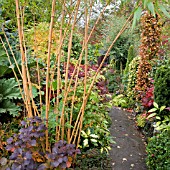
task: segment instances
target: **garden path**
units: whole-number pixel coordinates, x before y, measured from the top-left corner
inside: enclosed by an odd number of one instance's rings
[[[132,113],[124,111],[118,108],[112,108],[110,114],[112,120],[112,124],[110,128],[110,130],[116,144],[112,144],[112,149],[110,152],[112,164],[112,170],[147,170],[146,164],[145,163],[145,159],[146,155],[145,148],[144,140],[142,135],[135,127],[135,123],[134,119],[135,117]]]

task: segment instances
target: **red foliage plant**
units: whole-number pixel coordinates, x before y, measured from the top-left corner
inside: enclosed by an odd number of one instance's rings
[[[147,90],[143,96],[142,97],[142,105],[146,108],[151,108],[153,106],[154,98],[154,86],[152,85],[151,87],[147,88]]]

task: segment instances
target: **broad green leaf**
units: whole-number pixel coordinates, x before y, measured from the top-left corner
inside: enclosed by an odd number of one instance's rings
[[[85,139],[83,142],[83,146],[86,147],[88,146],[88,139]]]
[[[139,7],[135,10],[134,14],[132,26],[132,28],[133,30],[136,25],[136,22],[139,21],[140,17],[141,17],[142,11],[141,7]]]
[[[11,72],[11,70],[6,66],[4,66],[0,65],[0,77],[4,76],[6,74]]]
[[[154,107],[159,108],[158,104],[155,102],[153,102]]]
[[[161,121],[158,121],[156,124],[156,126],[159,126],[161,123]]]
[[[144,3],[144,8],[146,8],[148,1],[149,0],[144,0],[143,5]]]
[[[18,112],[22,109],[21,108],[10,101],[8,100],[3,100],[3,101],[0,106],[0,113],[4,113],[9,112],[9,114],[13,116],[13,117],[18,116]]]
[[[90,134],[91,137],[95,138],[99,138],[98,135],[94,134]]]
[[[101,153],[103,153],[103,148],[100,149]]]
[[[169,121],[170,123],[170,116],[165,115],[164,118],[165,121]]]
[[[8,79],[1,79],[0,82],[0,94],[3,94],[3,99],[16,99],[21,98],[20,91],[18,87],[18,83],[16,82],[14,78],[9,78],[11,79],[6,80]]]
[[[88,127],[87,132],[88,137],[90,134],[90,129]]]
[[[69,128],[73,128],[73,126],[69,123],[71,122],[66,122],[65,125],[65,127]]]
[[[162,119],[158,116],[156,116],[156,119],[160,120]]]
[[[57,91],[57,81],[53,81],[55,82],[52,82],[52,86],[55,92],[56,89]]]
[[[150,113],[154,112],[158,110],[157,108],[153,108],[149,110],[148,113]]]
[[[81,131],[83,137],[87,138],[88,137],[86,133],[83,131]]]
[[[90,138],[91,142],[97,143],[97,140],[95,139],[91,139]]]
[[[158,6],[160,9],[164,14],[166,16],[169,18],[170,18],[170,15],[167,11],[163,5],[159,4]]]
[[[164,110],[166,107],[167,106],[161,106],[160,111],[160,112]]]
[[[34,86],[32,86],[32,92],[33,98],[34,98],[38,96],[37,88]]]
[[[155,17],[155,12],[153,2],[148,2],[147,5],[148,8],[150,12],[151,12],[154,17]]]
[[[153,117],[156,116],[156,113],[154,113],[150,114],[147,118],[148,119]]]

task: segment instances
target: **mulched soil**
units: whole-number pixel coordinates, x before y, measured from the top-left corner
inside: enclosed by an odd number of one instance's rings
[[[119,108],[115,108],[111,109],[110,114],[112,120],[112,124],[110,128],[110,131],[113,137],[116,144],[112,144],[112,149],[110,152],[111,162],[112,166],[112,170],[147,170],[146,164],[145,161],[146,156],[144,138],[141,133],[137,129],[135,125],[135,117],[132,113],[122,110]]]

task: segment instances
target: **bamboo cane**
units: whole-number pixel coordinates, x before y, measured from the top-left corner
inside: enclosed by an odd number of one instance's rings
[[[30,100],[29,91],[27,81],[28,83],[27,78],[27,73],[25,65],[25,59],[26,61],[25,54],[23,47],[23,42],[22,31],[22,27],[20,21],[20,15],[19,4],[19,0],[15,0],[16,4],[16,11],[17,19],[18,31],[19,37],[20,47],[21,55],[22,67],[22,71],[23,85],[25,98],[27,111],[28,113],[28,117],[32,117],[33,116],[32,113],[32,108]]]
[[[77,16],[80,3],[80,0],[77,1],[77,6],[75,15],[74,16],[74,20],[71,31],[69,41],[68,50],[67,63],[66,67],[65,80],[64,96],[64,98],[62,110],[60,121],[60,123],[62,126],[61,139],[65,138],[64,137],[64,115],[65,107],[67,99],[68,92],[67,89],[68,75],[68,71],[70,59],[71,54],[72,40],[74,30],[76,18]],[[59,126],[59,130],[60,132],[60,128]]]
[[[81,129],[83,128],[78,126],[78,122],[82,120],[84,118],[81,115],[83,107],[85,107],[87,102],[87,100],[93,87],[94,83],[99,72],[102,66],[110,51],[112,47],[121,34],[123,33],[126,28],[128,24],[128,23],[132,17],[132,14],[131,14],[122,28],[115,38],[110,46],[107,51],[99,67],[94,76],[91,84],[87,93],[85,100],[82,105],[80,109],[79,113],[77,117],[77,119],[74,126],[71,137],[70,142],[71,142],[73,138],[74,141],[73,137],[76,138],[78,137],[74,135],[75,130],[76,128],[80,128],[79,134],[80,132],[81,134]],[[77,142],[77,146],[78,148],[78,144]]]
[[[84,102],[85,102],[86,98],[86,89],[87,83],[86,85],[87,81],[87,69],[88,57],[87,59],[88,55],[88,46],[86,42],[87,42],[88,38],[88,13],[87,4],[87,0],[84,0],[85,5],[86,3],[85,10],[85,24],[86,22],[85,27],[85,42],[84,40],[85,44],[85,72],[84,83],[84,87],[83,102],[82,113],[81,117],[82,117],[80,120],[80,124],[79,127],[81,127],[79,130],[79,133],[77,142],[77,144],[78,142],[77,147],[80,141],[81,130],[83,124],[83,118],[85,112],[85,106],[86,106]]]
[[[46,128],[47,126],[46,135],[46,150],[49,150],[48,132],[48,120],[49,104],[49,98],[48,94],[49,96],[48,89],[49,76],[50,68],[50,59],[51,51],[52,35],[53,27],[55,14],[55,10],[56,0],[53,0],[52,5],[51,20],[49,33],[48,46],[47,64],[46,80]]]
[[[25,53],[25,64],[27,77],[29,89],[29,95],[31,100],[32,106],[34,110],[33,116],[34,114],[34,116],[38,115],[39,117],[39,113],[36,105],[35,104],[33,97],[32,90],[32,84],[30,78],[30,76],[28,68],[27,55],[27,51],[25,42],[24,29],[24,15],[25,7],[23,7],[21,11],[21,20],[22,32],[23,42],[23,46]]]

